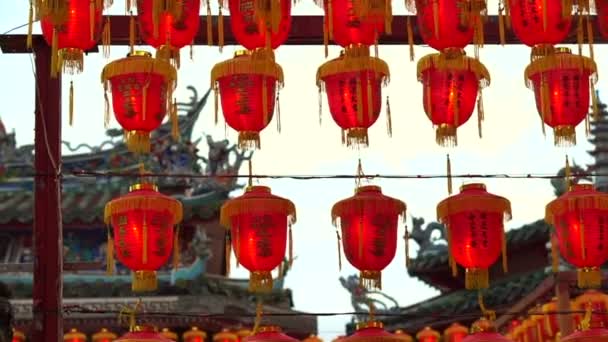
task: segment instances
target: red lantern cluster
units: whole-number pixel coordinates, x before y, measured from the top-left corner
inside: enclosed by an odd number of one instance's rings
[[[66,342],[86,342],[87,338],[85,334],[79,331],[75,328],[72,328],[68,333],[64,334],[63,341]]]
[[[222,206],[220,214],[220,224],[229,229],[233,248],[238,262],[251,272],[249,286],[251,292],[268,292],[272,290],[273,282],[271,271],[280,266],[285,256],[287,241],[288,227],[290,240],[289,244],[290,248],[289,255],[291,260],[291,225],[296,221],[296,213],[294,204],[289,200],[273,195],[269,187],[261,186],[249,186],[244,194],[228,201]]]
[[[590,94],[594,99],[593,103],[596,108],[594,85],[597,80],[597,68],[595,63],[592,59],[578,55],[573,55],[568,48],[559,48],[552,54],[532,61],[525,70],[525,77],[528,87],[534,91],[537,110],[541,117],[543,123],[553,128],[555,145],[570,145],[576,143],[575,127],[587,117],[590,102]]]
[[[139,29],[142,38],[147,44],[152,46],[157,49],[157,58],[171,60],[178,68],[180,59],[179,52],[180,49],[192,43],[195,36],[198,31],[200,22],[199,18],[200,0],[182,0],[178,1],[166,0],[137,0],[137,5]]]
[[[480,289],[489,287],[489,279],[488,268],[498,260],[502,252],[503,266],[506,272],[506,241],[504,231],[504,219],[510,219],[511,211],[510,202],[506,199],[487,192],[484,184],[468,184],[462,186],[459,194],[449,197],[438,204],[437,209],[438,220],[446,226],[450,257],[449,261],[455,274],[457,269],[457,263],[466,269],[465,284],[467,289]]]
[[[230,13],[230,22],[233,34],[237,41],[248,50],[255,50],[261,48],[275,49],[285,42],[291,29],[291,0],[227,0]]]
[[[206,332],[201,330],[196,327],[192,327],[192,328],[185,332],[182,335],[184,342],[205,342],[207,338],[207,336]]]
[[[406,206],[402,201],[383,195],[380,186],[360,186],[355,191],[355,195],[334,204],[331,215],[333,223],[341,228],[344,252],[349,262],[360,271],[360,281],[365,288],[381,288],[381,271],[390,264],[394,257],[396,252],[398,224],[399,217],[405,218]]]
[[[107,92],[111,89],[112,97],[112,107],[117,120],[124,130],[125,141],[128,149],[135,153],[150,153],[150,132],[158,128],[168,112],[173,123],[172,133],[175,139],[178,134],[178,126],[176,109],[172,102],[173,92],[176,85],[177,73],[175,68],[169,63],[163,60],[152,58],[150,54],[145,52],[134,52],[125,58],[114,61],[104,67],[101,77],[106,93],[106,124],[109,119],[109,106]]]
[[[277,326],[262,326],[252,335],[247,337],[243,339],[243,342],[298,342],[300,341],[289,336],[282,332],[281,328]]]
[[[602,285],[602,275],[599,267],[608,260],[608,194],[596,191],[591,184],[578,184],[573,186],[571,190],[549,203],[546,207],[546,213],[545,220],[554,226],[561,256],[568,262],[577,267],[578,271],[578,286],[582,288],[596,288]]]
[[[181,202],[173,198],[161,194],[153,184],[147,183],[143,183],[132,186],[129,193],[107,203],[104,216],[105,222],[113,227],[114,244],[116,256],[121,263],[133,271],[132,289],[136,292],[152,291],[157,288],[156,270],[167,262],[172,252],[174,237],[174,226],[182,221],[183,211]]]
[[[345,48],[340,57],[324,63],[317,71],[317,83],[320,92],[325,91],[328,99],[329,109],[333,119],[342,130],[342,142],[350,146],[360,147],[369,145],[368,130],[378,119],[382,105],[382,97],[381,88],[388,83],[390,75],[388,65],[381,59],[369,56],[369,47]],[[389,135],[391,131],[390,112],[387,101],[387,118]]]
[[[136,326],[129,332],[125,334],[119,338],[114,341],[117,342],[173,342],[172,340],[165,337],[160,333],[159,333],[155,327],[149,326]]]
[[[477,101],[478,123],[481,137],[481,123],[483,119],[483,108],[481,94],[481,89],[490,84],[490,75],[484,65],[475,59],[465,56],[463,50],[455,53],[430,54],[420,59],[417,66],[418,80],[423,84],[423,103],[425,112],[436,128],[436,140],[439,145],[446,146],[457,145],[457,128],[467,122],[471,117]]]
[[[484,318],[474,322],[471,328],[471,334],[464,338],[461,342],[511,342],[511,340],[507,338],[496,332],[496,330],[492,322]]]
[[[458,323],[454,323],[448,327],[444,332],[444,341],[447,342],[462,342],[463,339],[468,335],[469,331],[469,329],[462,325]]]
[[[427,326],[416,334],[416,339],[420,342],[439,342],[441,337],[441,334],[435,330],[430,327]]]
[[[102,328],[99,332],[95,333],[92,337],[92,342],[111,342],[117,339],[117,335],[105,328]]]
[[[239,132],[238,143],[241,148],[261,148],[260,132],[271,122],[275,109],[275,101],[278,97],[278,89],[283,86],[283,70],[274,60],[274,53],[270,50],[262,49],[255,52],[242,51],[236,52],[234,58],[217,64],[213,68],[211,74],[211,85],[216,95],[216,101],[219,93],[224,117],[228,125]],[[276,122],[281,122],[278,117]]]

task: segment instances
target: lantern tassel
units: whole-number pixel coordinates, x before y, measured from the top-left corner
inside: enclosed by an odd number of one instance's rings
[[[446,223],[445,226],[446,233],[448,246],[447,245],[448,251],[448,262],[451,268],[453,278],[458,276],[458,270],[456,262],[455,262],[452,254],[450,251],[450,247],[452,243],[451,232],[448,223]]]
[[[565,172],[564,179],[566,187],[566,191],[570,191],[569,190],[571,186],[571,170],[568,157],[566,154],[565,161]]]
[[[381,271],[365,271],[365,270],[360,272],[359,283],[360,286],[368,290],[372,290],[376,289],[381,290],[382,286],[381,285]]]
[[[69,126],[73,126],[74,110],[74,92],[73,81],[70,81],[69,96]]]
[[[207,15],[206,19],[207,23],[206,29],[207,27],[207,42],[208,46],[212,46],[213,44],[213,35],[212,37],[213,31],[213,25],[212,20],[211,9],[210,0],[206,0],[207,7]]]
[[[173,269],[177,271],[180,261],[180,243],[179,238],[180,230],[180,226],[178,225],[176,229],[173,244]]]
[[[414,45],[413,30],[411,20],[411,16],[407,15],[407,31],[408,43],[409,47],[410,61],[414,61],[415,57]]]
[[[110,119],[110,110],[109,99],[108,95],[107,82],[104,82],[104,128],[108,128]]]
[[[273,279],[270,271],[254,271],[250,273],[249,286],[249,291],[256,293],[268,293],[272,292],[273,283]]]
[[[51,68],[50,72],[52,78],[56,78],[58,73],[58,39],[57,30],[54,26],[52,35],[51,54]]]
[[[583,54],[582,48],[584,43],[584,18],[579,8],[577,15],[577,21],[578,19],[576,31],[577,38],[577,42],[579,55]]]
[[[482,138],[482,124],[484,120],[484,107],[482,94],[481,87],[479,87],[478,93],[477,108],[478,128],[478,132],[479,138]]]
[[[172,126],[171,134],[172,132],[172,137],[175,141],[179,139],[179,122],[177,114],[177,102],[175,98],[174,97],[173,104],[171,105],[171,109],[170,113]]]
[[[447,180],[448,194],[451,195],[452,193],[452,177],[451,166],[451,162],[449,154],[447,154]]]
[[[577,284],[579,288],[587,289],[592,288],[601,288],[602,284],[602,273],[599,267],[590,267],[588,268],[581,268],[577,269]]]
[[[595,89],[595,85],[593,80],[591,80],[590,91],[591,91],[592,103],[593,117],[594,121],[598,122],[600,119],[600,115],[599,104],[598,95]]]
[[[594,60],[594,37],[593,26],[588,13],[585,17],[587,31],[588,41],[589,51],[589,55],[592,60]]]
[[[387,133],[389,137],[392,137],[392,124],[391,111],[389,98],[387,95],[386,102],[386,106],[387,124]]]
[[[214,84],[214,120],[216,125],[218,124],[218,120],[219,116],[218,117],[219,107],[219,90],[217,84]]]
[[[275,108],[276,116],[277,128],[277,132],[281,133],[281,127],[280,108],[280,95],[278,90],[277,89],[276,97]]]
[[[293,263],[293,239],[292,228],[290,224],[288,232],[289,236],[289,243],[288,247],[289,259],[289,268],[291,268]]]
[[[102,38],[103,54],[104,58],[108,58],[110,57],[111,35],[111,23],[109,17],[106,17],[106,19],[103,30]]]
[[[106,256],[106,274],[109,275],[113,275],[114,273],[114,242],[109,230],[108,231],[107,237]]]
[[[219,51],[221,52],[223,51],[224,41],[224,24],[222,8],[221,3],[219,6],[218,27],[218,41]]]
[[[226,277],[230,277],[231,267],[231,247],[230,234],[226,232],[225,243],[225,271]]]
[[[28,27],[26,45],[27,49],[31,49],[32,47],[32,38],[33,30],[34,14],[33,1],[35,0],[30,0],[29,10],[28,21]]]
[[[465,285],[466,289],[471,290],[485,289],[489,287],[489,273],[487,269],[481,268],[467,268],[465,274]]]
[[[341,243],[341,238],[338,229],[336,229],[337,245],[338,257],[338,261],[339,271],[341,271],[342,266],[342,262]]]
[[[503,273],[508,273],[508,265],[507,244],[507,240],[505,232],[503,227],[503,229],[501,229],[501,238],[502,242],[501,246],[502,262]]]

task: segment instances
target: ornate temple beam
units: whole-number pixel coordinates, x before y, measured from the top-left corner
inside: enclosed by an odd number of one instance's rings
[[[323,45],[323,16],[293,16],[291,32],[285,45]],[[408,16],[402,16],[393,17],[392,35],[382,36],[379,43],[383,45],[407,45],[407,31],[406,24]],[[112,45],[129,45],[129,16],[111,16],[111,39]],[[22,53],[29,52],[26,48],[26,35],[0,35],[0,49],[5,53]],[[490,45],[500,44],[499,33],[498,16],[489,16],[485,24],[484,34],[485,44]],[[199,31],[194,41],[194,45],[207,45],[206,16],[200,16],[201,23]],[[608,44],[608,39],[602,37],[597,30],[597,17],[591,16],[594,29],[594,44]],[[505,43],[511,45],[522,45],[511,30],[505,30]],[[411,20],[413,28],[414,42],[417,46],[423,44],[416,22],[413,16]],[[225,45],[238,45],[230,29],[226,29],[224,35]],[[576,33],[577,25],[572,25],[572,31],[564,44],[576,44]],[[217,16],[211,16],[214,24],[213,43],[217,45]],[[229,17],[225,16],[223,19],[225,28],[230,28]],[[35,36],[35,45],[43,41],[41,36]],[[95,47],[94,51],[99,50]]]

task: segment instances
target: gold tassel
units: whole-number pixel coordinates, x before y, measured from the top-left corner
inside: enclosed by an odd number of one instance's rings
[[[329,39],[333,40],[333,13],[332,6],[333,8],[332,1],[333,0],[327,0],[328,11],[327,16],[328,14],[328,35]]]
[[[501,247],[502,259],[502,263],[503,273],[507,273],[508,271],[508,267],[507,248],[507,240],[504,228],[501,231],[502,246]]]
[[[213,44],[213,38],[212,33],[213,35],[212,24],[213,26],[210,6],[210,0],[207,0],[207,19],[206,17],[207,23],[207,44],[210,46],[214,45]]]
[[[415,57],[414,50],[414,45],[413,30],[411,20],[411,16],[407,15],[407,33],[409,49],[410,57],[410,61],[414,61]]]
[[[219,6],[218,28],[218,41],[219,51],[221,52],[223,51],[224,41],[224,24],[222,8],[221,3]]]
[[[280,134],[281,131],[281,127],[280,110],[280,95],[278,90],[277,90],[275,106],[276,118],[277,126],[277,130]]]
[[[387,132],[389,137],[392,137],[392,124],[391,111],[389,98],[387,95],[386,102],[386,106],[387,124]]]
[[[29,12],[28,19],[28,28],[26,44],[27,49],[31,49],[32,47],[32,42],[33,26],[34,16],[33,1],[35,0],[30,0]]]
[[[90,40],[94,40],[95,32],[95,18],[96,6],[95,2],[90,2],[89,9],[89,38]]]
[[[566,191],[569,191],[571,186],[571,170],[568,157],[566,154],[565,173],[564,179],[565,181],[566,187]]]
[[[214,118],[216,126],[218,122],[219,101],[219,90],[217,86],[218,85],[214,85]]]
[[[229,233],[227,233],[225,239],[225,269],[226,277],[230,277],[231,265],[231,244],[230,237]]]
[[[111,25],[109,17],[106,17],[105,25],[104,25],[102,37],[103,54],[104,58],[109,58],[110,56],[111,34]]]
[[[584,41],[584,37],[583,18],[582,14],[579,9],[577,15],[578,23],[576,28],[577,34],[577,39],[578,49],[579,55],[583,55],[582,48]]]
[[[593,80],[591,80],[590,91],[591,91],[592,103],[593,117],[595,122],[598,122],[600,119],[599,100],[598,99],[597,93],[595,89],[595,85]]]
[[[290,224],[288,231],[289,242],[288,246],[289,260],[289,266],[291,269],[293,262],[293,237],[291,225]]]
[[[589,55],[592,60],[594,60],[594,37],[593,26],[588,13],[585,17],[587,30],[588,39],[589,51]]]
[[[129,35],[129,42],[130,52],[133,53],[134,51],[135,41],[136,31],[135,22],[135,18],[131,11],[130,16]]]
[[[339,270],[340,272],[342,267],[341,244],[341,238],[338,230],[336,229],[337,244],[338,256],[338,262]]]
[[[391,35],[392,33],[392,0],[384,0],[385,8],[384,18],[385,20],[385,32],[387,35]]]
[[[69,126],[73,126],[74,110],[74,92],[73,81],[70,81],[69,96]]]
[[[499,31],[499,35],[500,43],[503,47],[506,41],[505,34],[505,25],[504,10],[504,5],[500,4],[499,5]]]
[[[179,136],[179,122],[177,114],[177,103],[175,98],[174,97],[173,104],[169,107],[171,107],[170,115],[172,126],[172,131],[171,129],[172,137],[174,140],[178,140]]]
[[[108,231],[107,237],[106,260],[106,271],[107,275],[113,275],[114,273],[114,242],[109,230]]]
[[[448,194],[451,195],[452,193],[452,179],[451,166],[451,162],[449,154],[447,154],[447,180]]]
[[[551,234],[551,247],[552,265],[552,269],[553,273],[558,273],[559,271],[559,265],[560,261],[558,245],[558,241],[555,235],[556,234]]]
[[[58,41],[57,30],[54,26],[52,36],[51,66],[51,70],[50,70],[52,78],[56,78],[58,73]]]
[[[173,252],[173,267],[176,271],[178,269],[180,261],[180,241],[179,243],[180,226],[178,225],[176,229],[174,237]]]
[[[478,92],[477,108],[478,128],[478,132],[479,138],[482,138],[482,123],[484,119],[484,108],[483,103],[482,92],[481,87],[479,87]]]

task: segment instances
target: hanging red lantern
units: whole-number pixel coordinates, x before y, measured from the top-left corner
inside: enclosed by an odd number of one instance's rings
[[[238,342],[242,342],[244,338],[248,337],[248,336],[252,335],[252,331],[248,329],[244,328],[242,328],[238,330],[234,333],[236,334],[238,338]]]
[[[270,50],[261,49],[255,52],[239,51],[235,54],[234,58],[217,64],[213,68],[211,74],[211,85],[215,92],[216,100],[216,123],[217,121],[217,97],[219,92],[223,114],[227,124],[239,133],[238,143],[240,148],[260,148],[260,132],[269,124],[272,119],[275,108],[275,100],[278,100],[278,89],[283,86],[283,70],[274,60],[274,53]],[[277,107],[277,125],[280,130],[280,123],[279,112]]]
[[[109,104],[107,92],[112,91],[112,106],[116,119],[124,130],[125,141],[129,151],[136,153],[150,153],[150,132],[158,128],[161,124],[166,114],[169,113],[173,124],[172,133],[175,139],[178,135],[178,126],[176,109],[172,102],[173,92],[176,85],[177,73],[175,68],[168,62],[158,59],[152,58],[150,53],[144,52],[134,52],[125,58],[114,61],[106,65],[102,72],[101,78],[104,85],[106,104],[106,125],[109,120]]]
[[[129,332],[114,341],[115,342],[173,342],[172,340],[165,337],[160,333],[158,332],[156,328],[151,326],[136,326]]]
[[[206,332],[201,330],[200,331],[198,327],[191,327],[188,331],[184,332],[182,336],[184,342],[205,342],[207,338],[207,336]]]
[[[608,0],[595,0],[595,4],[597,15],[598,28],[600,33],[604,38],[608,38]]]
[[[420,342],[439,342],[441,337],[440,333],[430,327],[427,326],[416,334],[416,339]]]
[[[76,328],[72,328],[68,333],[64,334],[63,342],[85,342],[88,340],[87,339],[86,335],[81,332],[79,332]]]
[[[507,332],[506,337],[516,342],[525,342],[523,341],[523,337],[521,334],[522,328],[522,324],[521,320],[517,319],[516,319],[509,321],[509,324],[507,328]]]
[[[484,184],[476,183],[462,186],[459,194],[447,198],[438,204],[437,209],[438,220],[445,225],[448,237],[449,261],[454,274],[457,270],[457,263],[466,269],[465,284],[467,289],[480,289],[489,287],[488,268],[498,260],[502,249],[503,268],[506,273],[506,241],[504,231],[504,220],[511,218],[511,208],[510,203],[507,199],[487,192]]]
[[[304,342],[323,342],[323,340],[316,335],[315,334],[311,334],[306,338],[301,341]]]
[[[177,245],[177,233],[174,237],[173,227],[182,220],[183,211],[181,202],[173,198],[159,193],[157,187],[149,182],[132,185],[128,194],[119,197],[107,203],[105,207],[104,220],[113,227],[113,234],[116,244],[109,240],[108,244],[115,248],[117,258],[124,265],[133,271],[132,288],[134,292],[152,291],[157,288],[156,270],[165,264],[171,255],[173,244]],[[176,248],[174,253],[179,252]]]
[[[458,323],[452,323],[444,332],[444,338],[445,342],[460,342],[468,335],[469,331],[469,329],[462,325]]]
[[[578,297],[574,300],[574,311],[585,311],[590,310],[592,313],[590,319],[590,323],[591,327],[600,328],[608,328],[608,295],[595,290],[588,290],[582,295]]]
[[[418,80],[423,84],[423,104],[425,112],[436,128],[436,141],[439,145],[446,146],[457,145],[457,128],[467,122],[472,115],[477,100],[479,134],[481,138],[481,123],[483,119],[483,104],[481,94],[481,90],[490,84],[490,75],[485,66],[477,60],[466,56],[463,50],[453,51],[448,54],[430,54],[420,59],[417,66]]]
[[[102,328],[99,332],[95,333],[92,337],[92,342],[110,342],[114,341],[117,337],[117,335],[111,332],[107,329],[106,328]]]
[[[576,331],[568,336],[561,338],[560,342],[608,342],[608,329],[602,328],[590,328],[592,329]]]
[[[260,48],[268,48],[275,49],[285,42],[289,34],[291,27],[291,0],[226,0],[230,11],[230,22],[233,34],[238,43],[242,45],[249,50],[254,50]]]
[[[576,184],[567,192],[547,205],[545,220],[555,228],[560,253],[566,261],[577,267],[578,275],[578,286],[582,288],[599,288],[602,283],[601,265],[608,261],[608,194],[596,191],[591,184]],[[552,254],[556,256],[557,252]]]
[[[225,202],[221,209],[220,216],[220,224],[231,230],[232,245],[238,262],[251,272],[249,284],[250,292],[268,292],[272,290],[273,282],[271,271],[280,266],[285,256],[287,236],[289,230],[289,259],[291,263],[292,251],[291,226],[296,220],[296,213],[294,204],[290,201],[272,194],[270,187],[260,186],[249,186],[244,194]]]
[[[19,330],[13,329],[13,335],[12,342],[26,342],[26,338],[25,334],[21,331]]]
[[[559,48],[551,55],[534,60],[528,66],[525,71],[525,77],[528,87],[534,91],[537,109],[543,121],[543,131],[545,123],[554,129],[554,145],[567,145],[576,144],[576,138],[575,127],[587,117],[590,101],[590,93],[593,99],[594,111],[597,111],[597,103],[594,86],[597,81],[597,68],[595,63],[592,59],[578,55],[573,55],[568,48]]]
[[[361,322],[357,324],[357,329],[352,335],[348,336],[341,340],[343,342],[367,342],[371,341],[380,342],[403,342],[401,338],[394,334],[387,332],[383,327],[383,323],[378,321],[371,320],[366,322]]]
[[[213,342],[237,342],[238,338],[237,334],[233,333],[229,329],[225,328],[219,332],[213,335]]]
[[[179,69],[180,59],[180,49],[192,43],[195,36],[198,31],[200,22],[199,18],[200,0],[182,0],[178,1],[166,0],[137,0],[137,6],[139,29],[142,38],[147,44],[152,46],[157,49],[157,58],[171,60]]]
[[[369,142],[368,135],[368,130],[378,119],[382,105],[382,92],[381,88],[387,84],[390,77],[388,65],[381,59],[369,56],[369,47],[358,47],[344,50],[340,57],[329,61],[320,66],[317,72],[317,84],[320,93],[324,90],[327,94],[329,109],[333,119],[342,130],[342,143],[346,142],[347,146],[368,146]],[[387,128],[390,136],[392,130],[391,126],[390,111],[387,99]]]
[[[522,322],[523,330],[522,334],[524,335],[524,341],[533,342],[542,342],[543,335],[542,334],[542,327],[537,320],[534,320],[532,316],[527,318]]]
[[[398,337],[400,341],[401,342],[415,342],[412,336],[404,331],[400,329],[399,329],[394,332],[394,335]]]
[[[170,340],[177,342],[178,340],[178,335],[174,332],[172,331],[168,328],[163,328],[160,334],[164,337]]]
[[[492,322],[484,318],[474,322],[471,328],[471,334],[464,338],[461,342],[511,342],[511,341],[497,332]]]
[[[299,342],[298,340],[291,337],[282,332],[281,328],[277,326],[260,326],[257,330],[253,335],[247,337],[242,341],[247,342]]]

